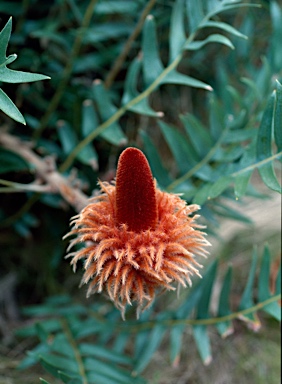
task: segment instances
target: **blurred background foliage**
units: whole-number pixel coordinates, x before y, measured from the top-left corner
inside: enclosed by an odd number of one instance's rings
[[[218,316],[231,315],[230,320],[216,324],[222,336],[232,331],[236,310],[243,311],[279,294],[279,278],[270,293],[268,287],[272,269],[271,264],[279,249],[277,244],[249,252],[247,268],[234,299],[231,288],[232,269],[226,266],[231,262],[236,266],[236,255],[222,239],[221,230],[227,220],[250,224],[250,218],[245,214],[244,199],[265,201],[270,190],[282,193],[279,178],[282,150],[282,50],[282,8],[277,1],[250,2],[209,0],[193,1],[56,0],[45,2],[38,0],[0,2],[0,28],[9,41],[5,62],[5,47],[1,46],[1,89],[14,103],[20,112],[5,110],[1,112],[0,151],[1,193],[0,276],[5,294],[2,299],[1,331],[6,345],[13,344],[13,336],[7,338],[7,320],[19,320],[18,308],[28,305],[41,304],[25,311],[25,315],[37,318],[48,315],[47,319],[35,323],[21,332],[21,336],[38,336],[40,341],[21,367],[28,367],[40,360],[43,366],[62,381],[76,383],[130,383],[134,380],[130,373],[140,374],[146,368],[169,328],[168,359],[177,366],[187,326],[193,324],[193,319],[208,319],[207,324],[193,326],[193,335],[202,360],[207,363],[211,360],[210,340],[207,331],[210,316],[211,290],[218,285],[216,276],[220,275],[224,287],[219,305],[214,313]],[[48,189],[48,183],[30,159],[7,145],[7,135],[18,139],[18,149],[27,146],[51,171],[55,170],[68,181],[72,188],[80,190],[88,196],[94,194],[98,179],[110,181],[114,177],[118,155],[127,146],[137,146],[145,152],[160,187],[170,192],[181,193],[188,202],[196,202],[202,206],[202,219],[212,239],[221,239],[224,245],[222,253],[211,255],[203,279],[192,292],[182,292],[177,303],[173,306],[174,297],[169,295],[160,300],[137,322],[133,322],[134,312],[123,326],[117,312],[98,295],[92,304],[85,303],[83,290],[78,291],[80,276],[74,276],[64,257],[66,244],[60,239],[68,230],[70,217],[76,213],[77,207],[56,190]],[[70,369],[68,347],[76,343],[81,354],[98,361],[93,378],[89,372],[80,380],[76,376],[84,370],[77,360]],[[22,76],[21,81],[14,81],[6,66],[12,70],[37,73],[33,79]],[[278,306],[274,301],[265,308],[267,316],[279,319]],[[253,330],[260,326],[255,310],[246,314]],[[136,337],[134,345],[130,344],[131,327]],[[12,26],[11,37],[2,30]],[[78,344],[91,336],[91,344]],[[228,304],[230,300],[236,304],[231,311]],[[175,319],[188,321],[177,326]],[[156,377],[154,382],[163,383],[165,379]],[[257,188],[260,179],[265,188]],[[57,342],[51,346],[51,335]],[[248,240],[250,248],[257,244]],[[68,336],[72,329],[73,342]],[[256,265],[258,256],[262,264]],[[136,382],[144,381],[136,376]]]

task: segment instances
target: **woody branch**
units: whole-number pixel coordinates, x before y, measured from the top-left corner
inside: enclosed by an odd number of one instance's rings
[[[87,205],[88,196],[81,191],[78,187],[74,187],[69,179],[64,176],[57,171],[55,166],[51,166],[50,162],[47,158],[43,159],[33,151],[29,142],[26,142],[5,132],[0,132],[0,144],[5,148],[16,153],[28,162],[33,165],[36,173],[45,184],[50,187],[50,192],[58,193],[78,212]]]

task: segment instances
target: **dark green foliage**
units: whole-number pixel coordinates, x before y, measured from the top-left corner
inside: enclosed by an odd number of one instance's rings
[[[23,337],[37,336],[39,342],[19,366],[26,368],[38,362],[63,383],[144,383],[143,379],[139,377],[163,342],[169,340],[169,356],[172,363],[176,362],[181,354],[184,331],[190,326],[203,363],[209,363],[213,354],[208,330],[214,325],[223,338],[232,332],[234,319],[240,317],[255,330],[259,325],[257,311],[261,309],[275,319],[280,320],[279,306],[281,270],[277,278],[275,293],[269,291],[270,255],[266,246],[258,268],[258,255],[255,248],[248,279],[236,308],[231,305],[233,268],[224,266],[224,275],[215,312],[210,311],[211,295],[221,269],[215,254],[203,274],[203,279],[168,309],[158,306],[158,301],[136,321],[131,311],[127,321],[122,322],[117,311],[100,297],[94,306],[78,304],[70,296],[58,295],[43,301],[45,294],[70,291],[79,284],[72,276],[63,258],[64,248],[61,238],[68,230],[69,217],[73,215],[58,190],[48,189],[48,184],[32,160],[10,149],[1,139],[3,132],[30,144],[31,152],[50,163],[50,168],[69,180],[74,189],[81,189],[90,197],[99,179],[112,179],[119,153],[127,145],[139,146],[146,154],[159,187],[169,192],[180,193],[185,200],[202,205],[201,215],[209,233],[218,236],[217,227],[229,218],[250,225],[250,219],[236,209],[236,200],[243,201],[244,196],[263,197],[256,191],[252,177],[257,170],[264,185],[270,190],[282,193],[277,170],[281,165],[282,149],[282,65],[281,42],[282,9],[277,1],[250,3],[227,0],[177,0],[169,2],[106,0],[51,2],[14,0],[0,3],[0,108],[5,114],[1,113],[0,143],[1,227],[11,240],[7,252],[12,255],[0,263],[3,274],[20,266],[21,302],[44,302],[25,309],[25,315],[35,319],[33,325],[18,332]]]
[[[270,256],[268,247],[266,246],[258,269],[257,266],[257,253],[254,249],[253,261],[245,287],[238,308],[230,308],[232,277],[232,266],[229,267],[223,280],[216,315],[212,315],[210,310],[211,296],[218,282],[217,273],[217,262],[212,263],[201,280],[184,299],[179,300],[178,307],[157,313],[154,307],[143,313],[139,320],[122,320],[118,311],[109,306],[105,313],[104,303],[86,306],[74,303],[69,296],[59,296],[48,299],[42,305],[26,308],[23,313],[36,319],[32,325],[17,331],[20,337],[37,336],[40,342],[21,363],[19,368],[23,369],[40,361],[47,370],[64,382],[69,383],[71,379],[76,379],[80,382],[100,382],[141,383],[145,381],[137,377],[146,367],[167,333],[170,337],[170,355],[172,363],[181,354],[182,340],[186,327],[192,324],[194,338],[201,357],[204,363],[209,363],[212,358],[210,340],[208,331],[211,326],[215,326],[221,336],[225,337],[233,331],[232,322],[238,318],[246,321],[256,330],[259,326],[257,311],[262,310],[275,319],[281,322],[281,313],[278,301],[281,294],[281,287],[274,293],[269,293],[270,273]],[[133,349],[128,356],[126,351],[129,344]],[[254,298],[258,290],[258,299]],[[259,278],[254,284],[255,276]],[[135,340],[132,346],[133,336]]]

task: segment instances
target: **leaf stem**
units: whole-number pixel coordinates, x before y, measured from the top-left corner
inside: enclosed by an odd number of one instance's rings
[[[170,327],[177,325],[202,325],[204,326],[213,325],[233,320],[252,313],[256,312],[269,304],[277,301],[281,299],[281,293],[273,296],[246,309],[235,312],[225,316],[208,318],[202,319],[169,319],[148,321],[137,323],[126,323],[126,325],[121,324],[118,325],[118,328],[124,329],[124,325],[129,332],[135,332],[139,331],[153,328],[156,324],[160,325],[164,325]]]
[[[88,144],[92,141],[106,129],[114,122],[118,120],[128,109],[144,99],[150,95],[157,87],[161,82],[168,74],[170,72],[175,69],[181,60],[183,55],[183,50],[176,57],[163,71],[155,80],[152,84],[137,96],[131,100],[123,106],[107,120],[100,125],[92,132],[79,143],[72,151],[61,165],[59,169],[62,172],[66,171],[70,167],[78,153]],[[194,38],[197,32],[193,32],[186,41],[184,45],[189,44]]]
[[[91,0],[85,12],[81,27],[76,36],[72,49],[71,53],[63,72],[61,80],[53,97],[50,102],[48,107],[40,122],[38,129],[34,131],[34,139],[37,140],[39,139],[47,125],[49,121],[51,116],[57,107],[63,95],[68,82],[72,72],[74,62],[79,53],[81,46],[84,34],[88,27],[93,13],[94,8],[98,0]]]
[[[191,177],[203,166],[208,163],[208,162],[213,156],[218,148],[221,144],[226,134],[229,129],[228,125],[222,132],[221,136],[219,138],[215,144],[201,161],[199,162],[192,168],[182,176],[174,181],[170,184],[168,186],[166,189],[169,191],[173,190],[174,188]]]
[[[255,163],[244,168],[231,174],[231,177],[235,177],[243,173],[247,172],[256,168],[258,168],[263,165],[276,159],[279,159],[280,156],[282,156],[282,150],[274,155]]]
[[[135,28],[129,37],[124,46],[123,49],[117,59],[116,59],[105,80],[105,88],[110,88],[116,76],[120,70],[133,43],[137,37],[140,33],[145,20],[151,9],[152,9],[156,2],[156,0],[150,0],[147,4],[143,10],[143,11]]]
[[[79,373],[82,380],[82,384],[89,384],[87,377],[86,372],[82,358],[81,354],[78,348],[77,342],[74,338],[68,323],[66,319],[61,317],[61,321],[62,327],[71,346],[74,352],[76,362],[77,362],[79,370]]]

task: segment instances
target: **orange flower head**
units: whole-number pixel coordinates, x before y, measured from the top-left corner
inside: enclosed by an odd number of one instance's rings
[[[75,216],[73,221],[74,227],[66,236],[76,235],[70,243],[69,249],[81,242],[85,244],[83,248],[66,255],[73,258],[71,262],[75,271],[78,260],[84,260],[84,274],[81,282],[89,285],[87,296],[96,292],[106,292],[109,297],[121,311],[123,315],[127,304],[137,303],[138,312],[151,304],[157,291],[174,290],[176,282],[183,286],[191,285],[191,275],[195,274],[200,276],[198,268],[202,267],[195,259],[196,254],[204,256],[208,253],[205,248],[209,243],[205,238],[205,233],[199,230],[202,226],[195,222],[200,215],[189,216],[200,208],[196,205],[188,205],[177,195],[164,192],[157,188],[150,169],[147,159],[141,151],[135,148],[128,148],[120,155],[115,183],[99,182],[102,193],[92,199],[79,215]]]

